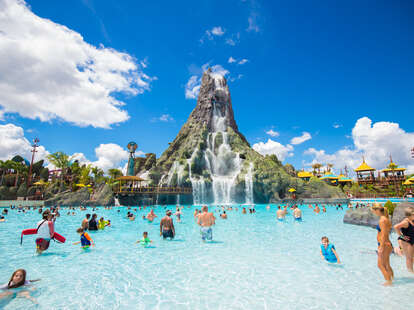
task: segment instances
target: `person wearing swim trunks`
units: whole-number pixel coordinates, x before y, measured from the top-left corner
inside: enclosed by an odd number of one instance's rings
[[[97,215],[95,212],[93,215],[92,213],[92,217],[88,224],[88,227],[89,231],[96,231],[98,230],[98,226]]]
[[[202,208],[202,212],[198,217],[197,225],[201,226],[201,227],[200,231],[203,242],[207,240],[211,241],[213,237],[212,234],[212,230],[211,226],[215,224],[215,218],[213,213],[212,212],[208,212],[208,208],[205,204]]]
[[[52,220],[53,216],[51,215],[49,210],[45,210],[42,214],[43,219],[37,223],[37,237],[35,241],[36,243],[36,252],[39,254],[47,250],[50,244],[50,241],[54,234],[54,223]]]
[[[91,216],[89,213],[87,214],[86,215],[85,219],[83,219],[81,226],[85,231],[89,229],[89,220]]]
[[[175,237],[175,230],[173,222],[173,219],[171,218],[172,212],[169,210],[166,211],[166,216],[161,219],[160,226],[160,236],[163,236],[163,239],[169,238],[172,239]]]
[[[182,213],[179,207],[177,206],[175,215],[177,219],[177,222],[181,222],[181,217]]]
[[[405,209],[405,218],[399,223],[394,226],[395,231],[399,236],[398,240],[401,245],[402,249],[402,253],[404,253],[406,260],[406,267],[409,272],[414,273],[413,267],[414,249],[414,208],[409,207]]]
[[[372,213],[380,217],[377,227],[378,232],[377,236],[378,248],[378,267],[382,273],[386,282],[382,285],[387,286],[392,285],[394,274],[392,269],[390,265],[390,256],[393,250],[393,247],[390,241],[389,236],[390,232],[392,228],[392,224],[389,218],[388,211],[385,207],[375,204],[371,209]]]
[[[302,221],[302,213],[300,209],[296,206],[294,206],[294,208],[293,215],[295,220],[298,221]]]

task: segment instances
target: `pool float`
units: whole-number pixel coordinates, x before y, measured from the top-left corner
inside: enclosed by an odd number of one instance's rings
[[[37,234],[37,229],[26,229],[22,231],[21,236],[21,243],[22,245],[23,235],[32,235]],[[66,240],[63,236],[56,232],[54,232],[52,239],[61,243],[65,243]]]

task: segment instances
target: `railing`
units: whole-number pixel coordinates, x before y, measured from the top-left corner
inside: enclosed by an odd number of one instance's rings
[[[192,194],[192,188],[190,187],[141,187],[133,188],[126,186],[124,186],[120,188],[118,187],[114,187],[113,190],[114,193],[123,194]]]

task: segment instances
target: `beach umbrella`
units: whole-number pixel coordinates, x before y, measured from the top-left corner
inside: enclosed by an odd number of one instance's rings
[[[287,190],[291,193],[295,192],[297,191],[293,188],[289,188],[291,189]]]

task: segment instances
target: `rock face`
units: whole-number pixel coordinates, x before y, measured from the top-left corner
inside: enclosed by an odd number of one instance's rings
[[[75,192],[68,190],[64,192],[58,193],[54,195],[50,198],[44,201],[46,206],[54,206],[58,205],[63,206],[77,206],[81,205],[96,206],[109,206],[114,205],[114,198],[110,185],[103,184],[98,187],[92,195],[87,188],[80,189]]]
[[[347,210],[347,211],[344,217],[343,222],[348,224],[359,225],[365,226],[374,227],[378,224],[379,218],[371,212],[369,208],[360,208],[358,209],[353,210],[351,209]]]
[[[213,73],[210,69],[203,74],[197,105],[174,140],[149,172],[152,185],[187,186],[192,186],[193,192],[193,200],[194,204],[209,203],[264,203],[286,197],[288,187],[294,187],[297,191],[298,196],[311,198],[315,196],[329,198],[342,198],[343,194],[338,188],[332,187],[319,180],[312,181],[307,184],[289,174],[275,155],[263,156],[252,149],[246,139],[239,131],[234,116],[230,92],[225,77]],[[185,201],[179,200],[175,203],[192,203],[192,201]]]
[[[405,210],[408,208],[413,208],[414,210],[414,203],[403,202],[403,203],[398,204],[395,208],[393,213],[392,222],[393,226],[401,222],[405,217]]]

